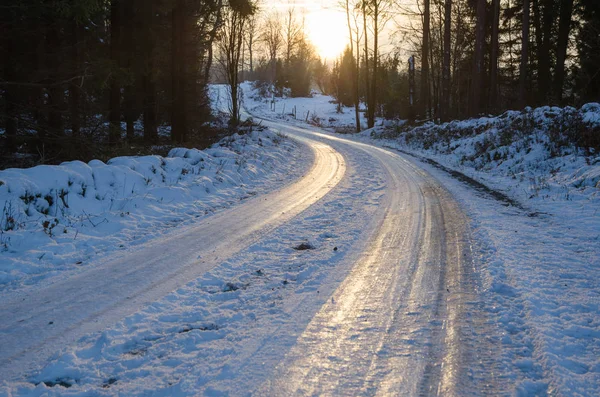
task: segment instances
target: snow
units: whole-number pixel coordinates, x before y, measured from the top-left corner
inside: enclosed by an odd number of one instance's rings
[[[576,113],[583,124],[577,124],[578,132],[585,128],[597,132],[600,125],[600,104],[590,103],[580,109],[549,107],[528,109],[524,112],[509,111],[500,116],[452,122],[438,126],[431,123],[412,129],[401,123],[379,123],[386,125],[344,137],[403,152],[422,162],[421,166],[441,181],[457,199],[472,221],[471,227],[477,244],[475,250],[481,267],[477,269],[483,283],[481,295],[501,337],[503,372],[514,386],[507,394],[526,395],[554,394],[597,395],[600,383],[600,156],[592,150],[588,152],[562,143],[561,137],[570,133],[569,125],[559,123]],[[305,121],[276,114],[254,97],[248,86],[245,100],[254,113],[266,118],[280,119],[300,125]],[[506,196],[513,204],[497,200],[494,195],[455,178],[447,171],[458,172]],[[343,117],[333,125],[323,125],[331,131],[353,124],[352,109],[345,108]],[[310,108],[310,100],[285,99],[286,107],[300,106]],[[324,120],[335,111],[333,107],[317,107]],[[319,98],[319,104],[329,103],[326,98]]]
[[[266,379],[314,315],[327,301],[332,292],[348,273],[365,243],[364,233],[373,227],[375,213],[384,194],[385,179],[379,166],[368,162],[367,154],[343,153],[353,157],[351,164],[366,164],[359,170],[350,167],[342,183],[317,204],[233,257],[229,258],[199,278],[101,332],[89,335],[57,353],[48,365],[22,382],[6,385],[7,394],[33,396],[70,396],[109,395],[146,396],[243,395]],[[307,241],[314,249],[300,250],[293,248]]]
[[[334,99],[330,96],[314,92],[311,98],[298,97],[298,98],[285,97],[281,98],[275,98],[274,110],[270,110],[271,98],[262,98],[256,94],[251,82],[246,82],[241,85],[244,95],[244,105],[247,111],[258,116],[265,116],[270,119],[284,121],[306,123],[318,127],[330,128],[353,131],[355,120],[355,113],[354,108],[342,107],[338,112],[338,107]],[[360,122],[366,127],[366,117]]]
[[[248,134],[228,137],[206,150],[178,148],[171,150],[168,156],[121,157],[112,159],[106,164],[98,160],[91,160],[88,164],[77,161],[64,163],[58,166],[39,166],[27,169],[8,169],[0,172],[0,292],[19,289],[25,286],[35,286],[46,279],[83,270],[100,255],[104,255],[116,250],[125,250],[166,233],[181,224],[186,224],[247,197],[282,186],[288,179],[301,174],[305,168],[306,153],[297,149],[297,143],[273,132],[256,130]]]
[[[332,270],[347,271],[349,266],[344,254],[357,240],[359,229],[342,236],[323,232],[336,227],[344,228],[355,222],[353,208],[340,213],[339,205],[349,191],[344,189],[325,205],[326,212],[312,210],[310,214],[278,231],[240,255],[225,262],[212,271],[104,332],[81,339],[76,349],[68,349],[33,379],[33,383],[60,379],[75,385],[68,389],[38,385],[37,389],[50,395],[82,395],[86,389],[100,392],[111,378],[116,382],[105,390],[106,395],[122,394],[130,396],[159,395],[191,396],[195,395],[244,394],[244,384],[252,384],[269,373],[269,369],[275,366],[303,328],[303,323],[290,315],[298,310],[304,312],[304,321],[308,321],[329,296],[330,291],[319,286]],[[308,238],[316,246],[315,250],[297,251],[291,246]],[[308,297],[323,296],[320,300],[308,306],[302,305]],[[374,210],[374,205],[358,219],[368,223],[368,215]],[[262,365],[253,365],[258,352],[262,357]],[[313,230],[309,235],[298,235],[296,230]]]
[[[549,132],[562,109],[546,107],[436,126],[430,123],[412,130],[401,124],[378,121],[382,127],[343,137],[407,153],[449,190],[470,218],[477,275],[481,280],[480,298],[502,350],[500,375],[514,388],[495,392],[518,395],[598,395],[600,380],[600,156],[567,146],[559,146]],[[80,396],[125,395],[129,396],[246,395],[268,378],[322,305],[334,304],[328,298],[350,271],[374,222],[386,187],[383,172],[365,153],[350,150],[343,152],[349,168],[343,181],[319,202],[238,254],[223,260],[210,271],[136,313],[59,351],[45,367],[15,383],[0,382],[0,396]],[[310,158],[303,146],[267,130],[228,138],[206,151],[175,149],[166,157],[116,158],[106,164],[96,161],[0,171],[0,204],[3,208],[1,228],[0,241],[0,294],[34,287],[80,272],[101,256],[143,243],[248,197],[273,190],[304,174]],[[354,121],[354,109],[344,108],[340,114],[329,96],[277,99],[275,112],[244,83],[245,107],[254,115],[301,125],[321,126],[333,130],[350,131]],[[578,110],[585,125],[600,126],[600,104],[587,104]],[[213,86],[210,92],[217,113],[228,109],[223,87]],[[506,196],[509,203],[449,173],[454,170]],[[524,134],[506,134],[524,123],[533,127]],[[313,249],[293,249],[306,241]]]

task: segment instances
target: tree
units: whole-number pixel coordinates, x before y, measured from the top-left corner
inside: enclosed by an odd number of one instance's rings
[[[444,11],[444,29],[443,52],[442,79],[442,90],[441,113],[441,117],[443,121],[447,121],[449,116],[450,100],[450,88],[451,78],[450,71],[451,49],[451,35],[452,13],[452,0],[445,0]]]
[[[313,66],[313,74],[314,82],[322,93],[326,95],[332,94],[331,85],[330,83],[332,78],[328,65],[324,61],[320,59],[316,59]]]
[[[256,11],[255,6],[250,0],[230,0],[228,6],[223,12],[223,25],[221,29],[218,43],[219,53],[218,61],[228,85],[230,93],[230,124],[237,125],[240,120],[240,110],[239,103],[240,99],[239,84],[239,75],[242,58],[242,50],[244,42],[244,32],[247,21]]]
[[[115,145],[120,141],[121,131],[121,86],[119,77],[121,64],[121,35],[124,5],[124,0],[112,0],[110,7],[110,30],[111,34],[110,47],[111,68],[110,85],[109,125],[109,133],[108,140],[110,145]]]
[[[421,115],[423,119],[427,119],[429,111],[429,95],[430,91],[429,82],[429,51],[430,29],[430,0],[424,0],[423,25],[422,47],[421,58],[421,102],[420,100]]]
[[[536,33],[535,37],[537,57],[537,104],[544,104],[549,98],[549,89],[552,85],[547,83],[551,81],[551,51],[552,27],[554,23],[554,12],[555,0],[533,0],[534,24]]]
[[[346,13],[348,30],[349,36],[348,36],[350,45],[349,48],[351,58],[355,59],[355,62],[352,67],[351,71],[352,89],[353,103],[355,110],[355,118],[356,132],[360,132],[361,130],[359,107],[360,98],[359,93],[359,65],[358,61],[359,47],[359,36],[357,20],[358,17],[354,11],[359,10],[358,3],[351,5],[350,0],[346,0],[341,4]],[[356,45],[356,58],[354,49]],[[351,21],[351,15],[353,18],[353,24]]]
[[[284,25],[283,26],[284,30],[283,34],[285,39],[285,63],[289,65],[291,58],[297,47],[303,39],[303,25],[299,24],[296,17],[295,7],[289,7],[285,15]]]
[[[391,19],[390,9],[393,3],[389,0],[363,0],[362,8],[364,25],[365,39],[365,65],[367,85],[367,117],[368,127],[371,128],[375,125],[375,115],[377,107],[378,80],[379,54],[379,36],[387,23]],[[367,16],[370,20],[370,25],[373,35],[373,44],[372,65],[369,69],[369,61],[367,30]]]
[[[369,107],[373,107],[373,101],[371,88],[370,86],[371,84],[369,75],[370,75],[369,49],[368,30],[368,25],[367,21],[368,13],[367,0],[361,0],[361,9],[363,20],[363,33],[364,43],[363,47],[364,51],[364,71],[365,93],[367,108],[367,122],[368,128],[372,128],[372,125],[374,125],[374,120],[370,120],[368,116],[369,112],[368,111]]]
[[[474,59],[473,75],[471,83],[471,97],[469,106],[470,110],[470,115],[477,115],[481,110],[481,95],[483,88],[484,60],[485,52],[484,54],[486,24],[486,0],[477,0],[477,5],[476,14],[477,18],[476,23],[476,33]]]
[[[267,50],[271,73],[271,81],[272,93],[274,96],[275,90],[275,86],[277,79],[277,58],[282,47],[283,43],[283,37],[281,32],[282,28],[279,13],[272,13],[267,16],[262,27],[263,32],[260,38]]]
[[[248,50],[249,69],[252,74],[254,71],[254,66],[253,62],[254,58],[254,47],[259,26],[258,25],[258,18],[256,13],[251,16],[248,19],[246,33],[246,43]]]
[[[314,48],[302,31],[301,35],[297,42],[296,49],[291,56],[289,63],[286,68],[286,75],[288,79],[285,86],[290,88],[291,97],[305,97],[310,96],[311,92],[312,75],[314,62],[316,60]]]
[[[492,5],[493,18],[492,19],[492,33],[490,45],[491,48],[490,53],[490,83],[489,106],[490,110],[495,111],[497,106],[498,88],[498,71],[499,49],[499,36],[500,4],[500,0],[493,0]]]
[[[556,66],[554,82],[554,96],[559,104],[563,104],[563,93],[565,74],[565,63],[571,27],[571,21],[573,6],[573,0],[560,0],[560,10],[559,25],[556,61]]]
[[[355,105],[354,94],[354,87],[353,76],[355,65],[355,61],[352,52],[348,46],[334,65],[332,76],[334,89],[333,95],[342,109],[341,106],[351,106]]]
[[[530,18],[530,0],[523,0],[522,36],[521,51],[520,75],[519,92],[519,99],[522,107],[525,107],[527,103],[527,90],[528,72],[529,62]]]
[[[577,90],[581,98],[580,102],[586,102],[591,101],[600,102],[600,4],[594,0],[583,0],[578,17],[582,20],[582,25],[577,35],[578,64],[577,77]]]

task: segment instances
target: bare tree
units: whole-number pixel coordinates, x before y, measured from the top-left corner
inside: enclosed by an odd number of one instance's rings
[[[346,0],[341,5],[344,9],[346,13],[350,47],[350,53],[355,62],[352,69],[352,83],[353,97],[355,112],[356,131],[361,132],[359,105],[360,100],[359,95],[359,70],[358,57],[359,51],[359,30],[357,22],[357,16],[355,11],[358,9],[358,3],[351,4],[350,0]],[[356,48],[356,55],[355,52],[355,46]],[[353,24],[351,21],[353,18]]]
[[[272,93],[274,94],[275,90],[274,89],[277,78],[277,71],[276,66],[279,53],[283,45],[282,27],[279,13],[274,12],[268,15],[264,21],[262,27],[262,33],[259,38],[266,48],[268,54],[271,70],[271,75]]]
[[[256,13],[248,18],[246,29],[246,45],[248,49],[248,53],[249,69],[251,73],[254,72],[254,66],[253,62],[254,58],[254,48],[258,32],[258,18]]]
[[[367,20],[368,14],[368,7],[367,0],[362,0],[361,5],[361,11],[363,19],[364,44],[364,48],[365,78],[365,86],[367,111],[369,107],[372,107],[373,103],[372,92],[370,86],[370,80],[369,76],[370,70],[369,63],[369,51],[368,28],[368,24]],[[368,128],[371,128],[374,124],[374,119],[372,124],[368,116],[367,122]]]
[[[244,40],[244,31],[249,18],[255,13],[255,7],[249,0],[238,0],[234,2],[230,0],[229,4],[223,12],[223,25],[221,28],[218,44],[219,53],[218,58],[222,73],[227,81],[230,92],[230,124],[237,125],[240,120],[240,108],[239,73],[242,59],[242,51]]]
[[[291,57],[294,52],[296,48],[300,43],[303,38],[303,25],[297,21],[295,7],[292,6],[286,11],[283,29],[284,29],[285,45],[285,63],[289,64]]]
[[[424,119],[428,118],[429,108],[429,96],[430,92],[429,83],[429,58],[430,24],[430,0],[424,0],[423,25],[423,32],[421,62],[422,65],[421,70],[421,114]]]
[[[368,127],[371,128],[375,125],[375,114],[377,106],[378,90],[379,49],[379,41],[380,35],[391,18],[391,9],[393,4],[391,0],[363,0],[361,9],[363,14],[365,41],[365,65],[367,85],[367,115]],[[373,37],[373,42],[372,65],[369,70],[369,56],[367,31],[370,27]]]

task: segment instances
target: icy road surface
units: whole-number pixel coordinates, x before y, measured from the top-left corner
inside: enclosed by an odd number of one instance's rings
[[[453,395],[497,393],[505,389],[495,359],[499,354],[478,298],[468,221],[450,194],[431,176],[398,153],[273,122],[265,124],[311,146],[315,163],[308,174],[279,191],[258,197],[210,217],[181,234],[147,244],[127,256],[108,260],[91,270],[39,290],[14,297],[0,307],[0,371],[3,380],[19,380],[57,358],[56,353],[68,345],[68,352],[34,380],[53,373],[53,380],[75,382],[69,390],[55,385],[51,393],[72,395],[96,389],[101,394],[156,395]],[[270,244],[282,251],[281,235],[312,236],[312,220],[327,216],[330,230],[321,234],[323,242],[337,236],[342,254],[337,255],[338,246],[312,260],[322,266],[306,267],[309,256],[281,260],[280,268],[306,268],[297,274],[288,269],[284,283],[247,283],[228,298],[203,293],[205,274],[249,273],[255,261],[262,267],[252,270],[252,281],[278,271],[272,257],[260,263],[259,251]],[[193,327],[186,324],[231,311],[238,313],[212,326]],[[159,323],[182,321],[175,332]],[[377,197],[375,205],[367,203],[366,195]],[[249,280],[248,274],[237,274],[238,280]],[[40,383],[34,391],[44,392],[46,386]],[[124,354],[116,354],[123,339]],[[385,194],[376,195],[379,183]],[[88,335],[109,329],[97,337]],[[197,315],[203,312],[210,313],[203,319]],[[302,287],[302,277],[310,281]]]
[[[56,351],[87,333],[100,330],[174,290],[209,270],[221,261],[254,242],[263,234],[290,219],[320,199],[338,183],[344,175],[345,167],[342,156],[326,144],[305,140],[314,151],[314,165],[306,175],[298,181],[279,191],[252,199],[232,209],[208,218],[181,234],[174,235],[160,241],[153,241],[142,246],[131,254],[102,264],[91,270],[43,289],[30,291],[3,302],[0,311],[0,372],[2,379],[10,379],[29,371]]]
[[[364,251],[348,276],[331,297],[331,302],[318,312],[270,379],[259,387],[256,395],[451,395],[497,391],[496,370],[491,347],[481,335],[487,331],[482,312],[478,312],[468,220],[451,196],[428,174],[404,158],[390,151],[317,133],[311,134],[332,141],[333,146],[343,144],[368,153],[371,158],[382,165],[386,173],[387,191],[379,213],[379,219]],[[472,368],[487,367],[485,378],[472,375]],[[295,129],[296,134],[303,134],[303,129]]]

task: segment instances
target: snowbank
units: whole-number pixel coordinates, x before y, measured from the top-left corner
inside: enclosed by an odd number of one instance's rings
[[[67,162],[57,166],[39,166],[27,169],[8,169],[0,172],[0,283],[0,289],[15,287],[22,283],[34,283],[53,273],[84,266],[99,253],[125,248],[164,233],[171,228],[204,215],[263,189],[275,187],[302,171],[304,166],[298,164],[300,158],[307,153],[295,150],[296,144],[284,137],[268,131],[255,131],[245,135],[235,135],[226,138],[204,151],[180,148],[173,149],[168,156],[122,157],[112,159],[106,163],[94,159],[87,164],[79,161]]]
[[[506,193],[510,196],[523,201],[532,200],[568,201],[577,200],[591,200],[597,203],[600,181],[600,104],[587,104],[578,110],[573,108],[542,107],[521,112],[509,111],[500,116],[450,122],[440,125],[430,123],[417,127],[379,128],[363,133],[378,138],[388,139],[385,144],[427,157]]]

